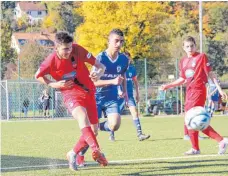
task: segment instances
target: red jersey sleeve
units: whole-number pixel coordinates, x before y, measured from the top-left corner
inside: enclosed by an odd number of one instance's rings
[[[92,65],[94,65],[96,61],[96,58],[89,52],[84,48],[82,46],[78,45],[76,45],[76,49],[77,47],[76,51],[77,53],[77,49],[79,53],[77,54],[79,54],[79,58],[84,62],[86,62]]]
[[[208,75],[208,74],[212,69],[207,57],[206,54],[203,53],[202,57],[203,61],[203,68],[206,74]]]
[[[182,58],[179,63],[179,77],[181,77],[185,79],[186,79],[185,74],[183,68],[183,63],[184,59]]]
[[[37,78],[42,77],[48,74],[50,74],[51,66],[51,64],[54,58],[54,54],[52,54],[48,56],[41,64],[38,71],[35,76]]]

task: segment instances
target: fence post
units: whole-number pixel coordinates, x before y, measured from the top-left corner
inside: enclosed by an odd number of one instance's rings
[[[32,88],[33,92],[32,90],[33,98],[33,117],[35,117],[35,93],[34,84],[32,84]]]
[[[8,121],[10,117],[9,110],[9,100],[8,87],[8,82],[6,79],[6,104],[7,108],[6,106],[7,110],[7,119]]]
[[[52,119],[54,119],[54,89],[51,89],[52,93],[51,96],[52,94],[52,99],[51,97],[52,101]]]

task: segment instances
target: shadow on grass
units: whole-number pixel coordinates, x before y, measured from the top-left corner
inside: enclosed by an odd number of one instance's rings
[[[52,169],[59,168],[66,168],[68,167],[67,162],[66,160],[57,159],[47,158],[33,157],[21,156],[3,155],[1,157],[1,172],[8,172],[21,171],[36,170],[40,170],[46,168]]]
[[[223,175],[228,174],[228,170],[218,171],[211,171],[210,167],[223,167],[228,168],[228,158],[223,159],[214,160],[193,160],[171,161],[148,161],[142,162],[138,161],[129,163],[119,162],[111,162],[108,167],[100,167],[97,163],[93,162],[88,162],[87,167],[78,170],[98,170],[103,169],[107,170],[107,172],[111,169],[119,170],[121,174],[121,172],[126,171],[126,172],[120,175],[179,175],[190,175],[194,173],[184,172],[184,169],[199,169],[194,174],[219,174]],[[37,170],[42,170],[46,169],[49,170],[60,169],[64,169],[68,168],[67,160],[47,158],[34,157],[18,156],[6,155],[2,155],[1,160],[2,167],[1,168],[1,172],[15,172]],[[133,169],[137,169],[141,172],[133,172],[125,173]],[[208,172],[204,171],[201,172],[202,168],[207,168]],[[157,166],[157,164],[161,164],[163,166]],[[219,161],[221,163],[215,163]],[[175,169],[175,174],[173,172]],[[169,171],[172,171],[170,174]]]
[[[165,164],[172,164],[175,166],[168,166],[158,167],[161,169],[154,169],[156,170],[149,168],[141,168],[141,170],[147,170],[145,171],[135,172],[123,174],[119,174],[122,176],[135,176],[146,175],[150,176],[157,175],[190,175],[194,174],[195,175],[208,174],[213,174],[228,175],[228,157],[227,159],[213,160],[196,160],[182,161],[178,161],[170,162],[164,161],[156,162],[158,165],[158,163]],[[211,171],[210,167],[223,167],[227,168],[226,170],[218,171]],[[196,172],[187,172],[183,170],[185,169],[198,169],[198,171]],[[208,172],[206,171],[201,171],[200,172],[201,168],[207,168]],[[224,163],[214,163],[219,161]],[[168,171],[174,171],[175,169],[175,173],[171,172],[171,173]],[[209,162],[208,163],[207,165],[205,162]],[[205,163],[204,165],[201,163]]]

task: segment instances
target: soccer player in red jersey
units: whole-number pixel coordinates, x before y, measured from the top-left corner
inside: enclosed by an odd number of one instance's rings
[[[180,74],[179,78],[170,84],[162,85],[161,89],[164,90],[180,85],[186,82],[186,90],[185,113],[190,109],[196,106],[200,106],[204,107],[206,99],[206,85],[205,85],[208,81],[208,76],[214,82],[219,92],[223,99],[227,99],[227,95],[223,92],[220,86],[217,81],[215,74],[211,71],[211,67],[205,54],[196,52],[196,43],[193,37],[189,36],[184,40],[183,44],[183,48],[187,55],[181,59],[179,64]],[[228,139],[221,136],[210,126],[202,132],[219,143],[219,150],[218,154],[224,154],[228,145]],[[198,131],[188,130],[190,138],[192,144],[192,148],[189,151],[185,152],[185,155],[193,155],[200,154],[200,151],[198,141]]]
[[[46,58],[40,66],[35,76],[38,81],[49,86],[60,90],[62,94],[64,102],[67,108],[71,113],[73,117],[77,120],[82,134],[79,140],[73,148],[67,154],[67,158],[69,162],[69,168],[72,170],[77,170],[76,161],[76,157],[78,153],[82,150],[88,145],[92,150],[92,158],[103,166],[106,166],[108,163],[106,159],[101,151],[98,143],[96,137],[98,130],[98,117],[95,98],[94,94],[95,92],[95,87],[93,82],[99,79],[103,74],[105,70],[105,66],[95,59],[95,57],[80,45],[73,43],[73,38],[68,33],[63,31],[64,32],[58,32],[55,37],[55,51]],[[85,64],[85,62],[89,63],[97,68],[97,72],[94,72],[90,74]],[[54,82],[45,75],[52,75],[50,76],[56,80]]]

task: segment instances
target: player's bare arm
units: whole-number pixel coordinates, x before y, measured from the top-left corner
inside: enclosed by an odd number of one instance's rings
[[[162,91],[163,90],[167,90],[167,89],[175,87],[181,85],[185,83],[185,79],[181,77],[178,78],[178,79],[168,84],[164,85],[161,86]]]
[[[127,87],[127,82],[126,75],[124,72],[123,79],[123,84],[122,82],[123,88],[123,92],[126,103],[129,101],[128,100]],[[128,104],[126,104],[126,105],[127,105]]]
[[[209,78],[210,76],[210,78],[214,83],[216,86],[216,87],[220,94],[222,99],[225,100],[227,100],[228,98],[227,94],[221,89],[221,87],[218,82],[217,79],[216,74],[215,76],[214,72],[210,71],[208,75]]]
[[[92,70],[90,74],[90,78],[91,78],[93,82],[95,82],[100,79],[100,77],[104,74],[106,67],[101,63],[97,60],[96,59],[94,66],[96,69],[96,71],[94,71]]]
[[[117,76],[116,78],[109,80],[98,80],[94,82],[94,85],[97,87],[104,87],[110,85],[121,85],[124,79],[122,76]]]
[[[60,88],[69,88],[73,87],[74,83],[72,80],[67,81],[65,80],[58,81],[56,82],[52,81],[45,76],[36,78],[36,77],[35,75],[36,80],[37,80],[41,83],[49,86],[53,88],[59,89]],[[36,73],[37,76],[39,72],[39,69]]]

